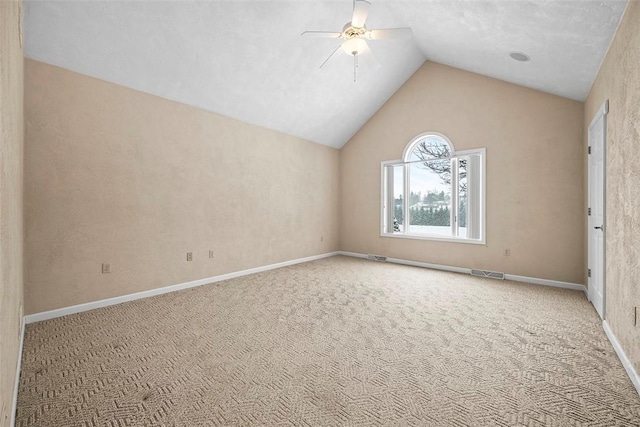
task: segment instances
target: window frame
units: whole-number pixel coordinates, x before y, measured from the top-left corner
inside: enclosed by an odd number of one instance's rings
[[[445,135],[435,132],[425,132],[412,139],[404,149],[402,160],[381,161],[381,185],[380,236],[396,238],[473,244],[486,245],[486,148],[480,148],[460,151],[456,151],[452,143]],[[478,223],[480,227],[480,239],[472,239],[468,237],[409,234],[407,230],[401,233],[385,232],[387,217],[386,213],[389,200],[389,188],[387,174],[388,166],[403,165],[403,191],[405,195],[403,199],[403,212],[406,219],[410,218],[410,214],[407,210],[408,202],[408,195],[410,191],[410,174],[408,170],[410,164],[417,162],[408,161],[416,145],[429,136],[435,136],[445,141],[449,146],[451,152],[449,159],[459,158],[465,156],[476,155],[480,157],[480,171],[478,177],[480,184],[477,188],[480,192],[478,199],[479,206],[477,211],[480,216]],[[458,213],[458,202],[459,196],[452,197],[452,203],[451,216]],[[452,172],[451,189],[457,188],[458,176]],[[451,228],[459,227],[458,222],[452,222]]]

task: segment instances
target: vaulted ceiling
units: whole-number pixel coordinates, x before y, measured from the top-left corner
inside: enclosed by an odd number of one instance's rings
[[[585,99],[627,4],[626,0],[591,1],[529,0],[371,0],[367,28],[412,27],[413,39],[368,42],[381,67],[374,68],[361,64],[354,84],[352,59],[340,50],[324,68],[318,68],[340,43],[331,39],[306,39],[299,35],[306,30],[340,31],[352,16],[352,0],[318,1],[63,1],[25,1],[25,56],[44,62],[330,146],[340,148],[427,59],[576,100]],[[508,56],[513,51],[525,52],[532,60],[519,63]]]

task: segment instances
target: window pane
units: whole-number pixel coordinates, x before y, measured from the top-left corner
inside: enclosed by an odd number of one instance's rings
[[[467,191],[466,195],[468,216],[467,214],[467,238],[474,239],[482,239],[482,218],[483,214],[482,197],[482,156],[478,154],[472,154],[467,157],[467,163],[466,167],[467,177]]]
[[[458,163],[458,237],[467,237],[467,213],[468,199],[467,195],[468,181],[467,173],[468,157],[461,157],[457,159]]]
[[[413,163],[409,166],[410,170],[410,183],[409,206],[410,221],[409,234],[430,235],[451,236],[451,160],[433,160],[420,163]]]
[[[385,186],[384,233],[401,233],[404,229],[404,207],[403,203],[404,183],[404,164],[399,164],[395,165],[385,165]]]
[[[393,167],[394,184],[393,189],[393,227],[392,232],[396,233],[404,231],[404,206],[403,202],[404,182],[404,165],[397,165]]]

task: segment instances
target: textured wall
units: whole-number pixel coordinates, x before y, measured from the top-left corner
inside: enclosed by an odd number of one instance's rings
[[[32,60],[25,61],[26,146],[25,151],[26,256],[25,304],[27,314],[82,303],[337,250],[338,150],[322,146]],[[101,274],[101,263],[111,263],[112,274]],[[186,252],[193,251],[193,261],[186,262]],[[208,259],[208,251],[213,250],[216,257]]]
[[[605,100],[609,99],[609,114],[607,118],[607,139],[606,226],[606,319],[634,366],[636,372],[640,372],[640,328],[633,326],[634,306],[640,306],[639,274],[640,268],[640,169],[638,165],[640,152],[640,1],[631,1],[629,5],[585,105],[585,123],[587,127],[597,111]]]
[[[19,355],[19,335],[22,316],[23,290],[23,93],[22,15],[21,2],[7,1],[0,1],[0,280],[0,427],[10,426],[16,367]]]
[[[579,283],[583,283],[584,260],[583,175],[582,148],[583,105],[584,104],[427,61],[351,140],[341,151],[341,204],[340,233],[342,250],[377,254],[425,262],[486,269],[527,276]],[[446,134],[458,150],[487,147],[487,245],[478,245],[380,237],[380,161],[401,159],[403,149],[413,137],[428,130]],[[502,255],[505,248],[512,250],[509,257]]]

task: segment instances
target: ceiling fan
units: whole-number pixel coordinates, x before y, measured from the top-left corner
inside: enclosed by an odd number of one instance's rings
[[[371,3],[366,0],[353,0],[353,12],[351,21],[346,23],[341,32],[313,31],[305,31],[301,35],[306,37],[343,39],[343,41],[320,66],[321,69],[334,55],[340,49],[352,56],[354,61],[354,83],[356,80],[356,75],[358,67],[358,57],[369,57],[374,63],[378,64],[369,47],[366,40],[409,39],[412,37],[412,29],[408,27],[396,28],[376,29],[368,30],[365,25]]]

